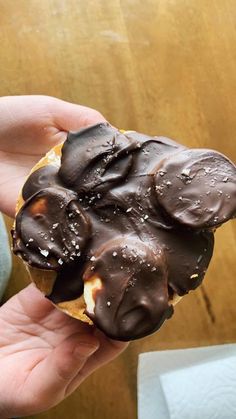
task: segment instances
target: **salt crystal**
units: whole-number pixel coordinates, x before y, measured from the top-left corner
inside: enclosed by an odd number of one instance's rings
[[[40,253],[45,257],[47,257],[49,253],[46,249],[40,249]]]
[[[181,175],[186,176],[188,177],[190,174],[190,169],[183,169],[183,172],[182,170]]]
[[[60,258],[59,257],[58,262],[61,266],[63,264],[63,260]]]

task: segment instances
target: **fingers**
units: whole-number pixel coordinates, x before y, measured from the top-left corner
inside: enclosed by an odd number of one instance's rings
[[[65,390],[74,377],[78,376],[80,371],[86,362],[99,347],[99,341],[95,336],[87,334],[79,334],[77,333],[67,338],[51,352],[49,356],[35,366],[31,372],[27,384],[30,393],[29,396],[31,400],[40,399],[40,404],[44,409],[48,409],[62,400],[65,396]],[[37,389],[37,394],[33,393],[33,389]]]
[[[66,390],[66,396],[72,393],[81,383],[88,376],[97,369],[110,362],[119,355],[126,349],[129,344],[128,342],[123,342],[112,340],[105,336],[102,332],[95,328],[94,336],[99,340],[99,347],[97,351],[89,358],[85,365],[81,368],[79,372],[72,380],[68,386]]]
[[[28,154],[43,154],[55,145],[65,140],[67,131],[77,131],[84,127],[105,121],[105,119],[100,113],[93,109],[86,107],[66,102],[62,100],[52,97],[40,95],[30,95],[26,96],[12,96],[0,98],[0,148],[4,151],[18,152],[22,153],[22,140],[24,144],[24,152]]]

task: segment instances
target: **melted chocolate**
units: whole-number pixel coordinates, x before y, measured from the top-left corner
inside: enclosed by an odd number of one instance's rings
[[[236,168],[226,157],[214,151],[189,149],[167,138],[149,136],[133,132],[121,133],[107,124],[100,124],[75,133],[70,133],[62,148],[61,166],[58,173],[56,168],[50,165],[35,171],[28,179],[23,190],[23,196],[26,201],[17,216],[14,238],[14,251],[30,264],[40,268],[57,270],[57,277],[50,298],[55,303],[75,299],[83,294],[83,282],[99,276],[103,287],[94,294],[95,304],[94,313],[86,312],[94,323],[110,337],[121,340],[137,339],[154,332],[174,312],[170,300],[174,294],[183,295],[201,284],[212,255],[214,243],[213,228],[236,215]]]
[[[204,228],[215,227],[234,217],[235,213],[236,191],[236,170],[234,165],[224,156],[212,150],[196,149],[191,150],[185,150],[164,159],[158,166],[155,177],[156,191],[159,202],[171,216],[177,221],[193,228]]]
[[[81,207],[78,201],[77,195],[73,192],[64,188],[57,188],[49,188],[41,190],[28,199],[19,212],[16,221],[16,226],[14,234],[14,252],[18,254],[31,265],[41,269],[60,270],[63,265],[72,263],[80,258],[90,236],[91,224],[86,214]]]
[[[41,190],[49,187],[53,187],[56,185],[62,186],[62,184],[58,176],[58,167],[53,165],[46,165],[33,172],[30,176],[26,181],[23,187],[22,192],[23,199],[26,201],[29,198],[35,193],[36,193]]]
[[[172,315],[174,309],[168,303],[168,281],[167,266],[164,253],[161,248],[155,250],[141,242],[138,238],[134,240],[120,238],[107,242],[103,249],[94,256],[95,260],[89,263],[88,267],[84,275],[84,280],[90,280],[91,276],[91,271],[95,272],[95,275],[102,278],[103,289],[95,294],[96,302],[94,315],[88,312],[86,312],[96,325],[112,338],[120,337],[124,340],[135,339],[139,338],[153,332],[160,327],[164,320]]]

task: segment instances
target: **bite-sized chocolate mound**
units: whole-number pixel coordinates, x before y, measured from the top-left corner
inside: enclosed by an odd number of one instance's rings
[[[155,176],[156,190],[159,202],[171,216],[178,221],[193,228],[207,228],[219,225],[233,217],[235,212],[236,192],[235,168],[227,158],[219,153],[210,150],[198,149],[186,150],[172,155],[161,162]]]
[[[41,269],[57,271],[57,275],[51,293],[47,297],[56,304],[77,299],[84,293],[87,316],[110,337],[120,340],[136,339],[154,332],[173,312],[172,302],[176,295],[182,296],[201,284],[212,255],[214,243],[213,229],[236,215],[236,166],[223,155],[211,150],[189,149],[169,139],[161,137],[151,137],[131,131],[122,133],[108,124],[104,123],[70,134],[62,147],[61,167],[51,164],[37,169],[29,177],[23,189],[24,204],[17,215],[15,230],[13,234],[14,250],[30,265]]]
[[[32,266],[43,269],[47,269],[60,270],[63,264],[70,264],[80,257],[83,250],[90,236],[91,227],[89,219],[77,200],[77,195],[72,191],[59,187],[57,188],[48,188],[41,190],[28,199],[25,204],[19,212],[17,217],[14,235],[14,249],[15,253],[21,254],[22,258],[28,262]]]
[[[131,336],[136,339],[154,331],[160,327],[164,320],[172,315],[173,309],[169,304],[167,266],[163,249],[156,246],[153,249],[138,239],[134,240],[120,238],[107,242],[106,246],[97,253],[94,258],[95,260],[90,262],[84,275],[84,281],[91,281],[91,270],[96,278],[102,278],[102,286],[93,297],[96,302],[95,313],[90,313],[87,309],[86,314],[90,316],[94,323],[108,335],[113,338],[119,337],[124,340],[129,340]]]

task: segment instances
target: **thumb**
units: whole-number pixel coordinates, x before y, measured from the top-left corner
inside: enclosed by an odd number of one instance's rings
[[[52,107],[51,111],[54,122],[56,127],[61,131],[75,131],[85,127],[107,121],[102,114],[94,109],[79,105],[67,102],[59,99],[53,98],[51,103]]]
[[[67,386],[80,371],[88,359],[99,347],[99,341],[93,335],[77,333],[66,339],[53,349],[51,353],[33,369],[30,375],[29,390],[31,393],[34,388],[37,390],[37,394],[33,395],[32,399],[35,400],[35,397],[41,400],[41,405],[44,409],[48,409],[61,401],[65,396]]]

